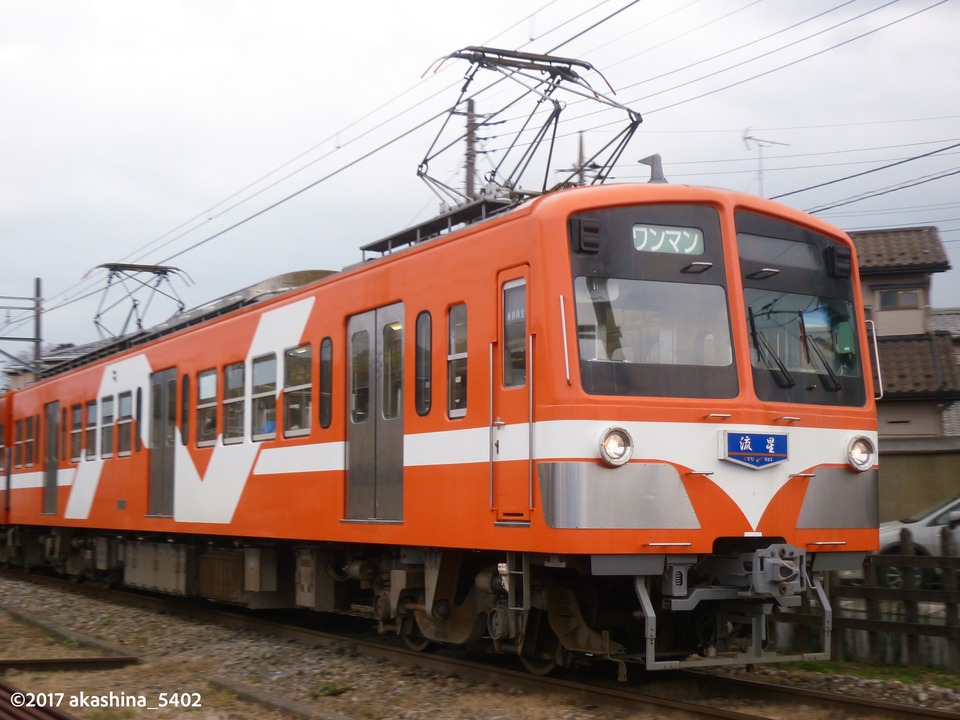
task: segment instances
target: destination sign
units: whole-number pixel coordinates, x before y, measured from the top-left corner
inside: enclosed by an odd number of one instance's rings
[[[633,224],[633,243],[638,252],[685,255],[702,255],[704,251],[703,234],[699,229],[695,228],[645,224]]]

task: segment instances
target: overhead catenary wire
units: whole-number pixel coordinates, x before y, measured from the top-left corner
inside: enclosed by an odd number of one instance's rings
[[[960,168],[957,168],[914,179],[892,186],[861,194],[838,201],[806,209],[806,213],[815,214],[838,207],[887,194],[901,190],[918,186],[960,174]]]
[[[771,199],[778,199],[813,190],[878,172],[945,152],[960,147],[960,143],[956,143],[942,148],[901,160],[882,166],[844,177],[828,181],[771,197]]]
[[[445,110],[422,121],[314,181],[219,231],[208,236],[160,260],[157,264],[163,264],[202,246],[259,217],[389,147],[445,114]],[[246,185],[226,198],[147,244],[123,258],[137,257],[142,258],[148,247],[196,220],[206,217],[204,221],[159,246],[161,248],[184,237],[204,225],[214,217],[218,218],[315,164],[330,155],[315,160],[209,218],[210,212],[233,199],[339,136],[345,130],[341,130],[284,163],[269,173]],[[440,94],[450,89],[448,85],[427,98],[381,122],[355,138],[351,142],[355,141],[375,130],[390,124]],[[65,301],[43,309],[47,313],[65,307],[100,293],[99,289],[72,297]],[[587,28],[575,34],[578,38],[641,0],[630,0],[627,4]],[[370,117],[383,108],[409,93],[408,89],[347,126],[351,128]],[[18,321],[9,321],[0,328],[0,340],[4,333],[12,332],[31,318],[22,316]],[[613,0],[603,0],[577,16],[578,18]],[[569,19],[540,35],[546,36],[569,23]],[[558,0],[549,0],[536,13],[553,4]],[[556,47],[561,47],[573,38],[569,38]],[[83,282],[74,285],[71,289],[79,287]],[[532,13],[520,21],[531,18]],[[336,149],[340,149],[345,144],[340,144]],[[62,291],[56,297],[66,294]]]
[[[793,66],[874,34],[944,4],[948,0],[940,0],[932,4],[867,31],[778,66],[733,82],[657,108],[644,110],[644,116],[649,116],[747,83]],[[768,56],[780,50],[823,34],[824,30],[811,34],[800,40],[762,54],[662,91],[622,101],[628,105],[637,105],[643,101],[672,90],[687,86]],[[902,0],[891,0],[884,5],[868,10],[855,17],[836,24],[827,30],[832,30],[900,2]],[[560,134],[559,137],[569,137],[582,131],[588,132],[601,130],[616,124],[616,121],[601,123],[566,134]],[[589,110],[576,119],[608,113],[607,109]],[[748,47],[752,42],[740,47]],[[626,87],[633,87],[643,82]]]
[[[304,187],[286,195],[278,201],[274,202],[243,219],[237,222],[232,224],[228,227],[187,246],[168,256],[162,263],[172,258],[179,257],[188,252],[219,237],[257,217],[259,217],[291,199],[314,187],[327,179],[373,155],[380,150],[401,139],[422,125],[421,123],[393,140],[382,143],[371,150],[352,160],[346,165],[326,174],[321,178],[310,183]],[[790,63],[781,66],[763,73],[757,74],[721,88],[714,90],[707,94],[712,94],[728,88],[733,87],[763,76],[782,68],[791,66],[803,60],[822,54],[828,50],[835,48],[861,38],[897,23],[903,20],[942,4],[944,2],[939,2],[909,15],[877,28],[835,45]],[[263,180],[275,176],[277,172],[289,167],[292,163],[304,158],[322,146],[324,142],[328,142],[331,138],[327,138],[309,149],[299,154],[286,163],[270,173],[247,185],[243,188],[211,208],[222,208],[223,204],[240,196],[241,194],[263,182]],[[580,32],[559,44],[554,45],[550,52],[562,47],[576,39],[582,36],[591,29],[599,26],[613,17],[636,4],[636,0],[619,8],[612,14],[592,25],[586,30]],[[266,189],[261,192],[257,192],[241,202],[236,203],[231,206],[230,210],[234,210],[252,199],[261,195]],[[361,120],[367,118],[393,102],[394,98],[378,107],[377,109],[364,116]],[[422,103],[419,102],[404,110],[405,114],[417,108],[422,107]],[[314,167],[324,157],[312,161],[303,167],[304,170],[310,167]],[[681,102],[690,102],[705,96],[702,94],[695,97],[688,98]],[[201,212],[191,220],[200,219],[209,215]],[[177,240],[187,236],[192,232],[196,232],[196,228],[182,234]],[[594,5],[589,10],[595,10],[606,4],[606,2]],[[553,0],[543,5],[540,9],[546,8],[557,1]],[[645,114],[665,109],[667,107],[650,110],[645,110]],[[298,173],[295,172],[285,175],[283,179],[289,179]],[[96,293],[89,293],[75,299],[77,301]],[[550,31],[538,35],[538,38],[543,38],[549,35]],[[401,98],[406,96],[409,90],[396,96],[396,98]],[[185,226],[182,224],[170,232],[176,232]],[[423,122],[428,123],[436,119],[436,115]],[[280,181],[276,183],[271,183],[269,190],[277,186]],[[378,128],[390,122],[386,121],[377,126]],[[528,19],[534,15],[537,11],[525,17]],[[520,19],[514,26],[518,23],[522,23],[526,19]],[[198,227],[202,227],[208,223],[202,222]],[[146,250],[143,252],[153,252],[157,249]],[[226,213],[217,213],[218,218]],[[168,247],[170,243],[165,243],[162,247]],[[58,306],[52,306],[51,309],[55,309]],[[432,94],[431,98],[436,96]]]

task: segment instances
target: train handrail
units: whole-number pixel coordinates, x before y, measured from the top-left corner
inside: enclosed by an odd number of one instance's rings
[[[874,364],[876,372],[877,382],[877,389],[879,394],[875,394],[875,400],[881,400],[884,395],[882,377],[880,366],[879,354],[876,329],[874,320],[865,320],[865,325],[869,326],[870,334],[872,338],[874,353]]]
[[[561,327],[565,373],[565,377],[567,385],[571,385],[571,381],[569,355],[566,319],[564,300],[563,294],[560,294],[560,301]]]

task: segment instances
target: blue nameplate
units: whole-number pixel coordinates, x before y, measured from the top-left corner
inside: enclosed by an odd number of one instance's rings
[[[724,436],[721,459],[756,469],[762,469],[774,466],[788,459],[788,436],[784,433],[754,433],[730,431],[723,431]]]

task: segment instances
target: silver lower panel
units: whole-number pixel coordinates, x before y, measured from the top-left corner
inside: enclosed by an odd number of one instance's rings
[[[680,476],[673,466],[661,463],[634,463],[615,469],[606,468],[597,464],[580,462],[542,462],[537,466],[546,523],[553,528],[654,529],[699,529],[700,525]]]
[[[803,529],[856,528],[868,529],[877,527],[879,515],[878,482],[878,473],[875,469],[857,474],[845,468],[819,468],[809,482],[807,491],[796,527]]]

